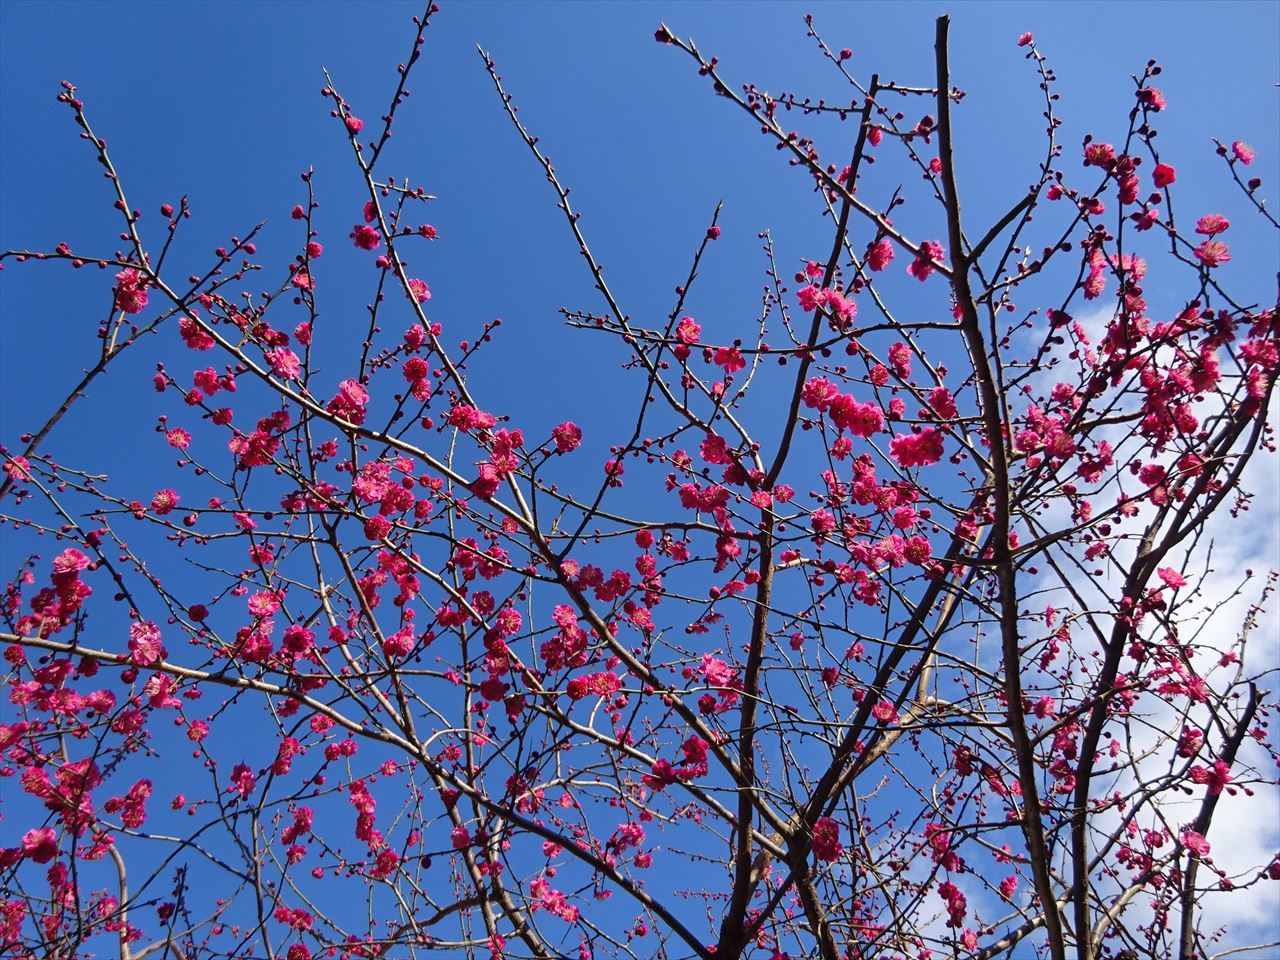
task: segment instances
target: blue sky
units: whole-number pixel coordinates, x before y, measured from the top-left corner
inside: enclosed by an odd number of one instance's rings
[[[548,190],[500,109],[473,45],[490,50],[529,123],[573,189],[588,237],[630,313],[663,312],[716,202],[724,198],[723,237],[704,276],[720,303],[753,312],[762,275],[757,232],[769,227],[787,263],[824,253],[827,227],[813,213],[808,187],[738,113],[713,96],[685,56],[650,39],[659,20],[719,58],[727,78],[815,96],[848,97],[841,80],[806,39],[802,16],[808,10],[832,48],[852,47],[855,68],[921,84],[931,77],[934,4],[717,4],[457,3],[437,18],[395,141],[392,165],[441,196],[431,214],[445,241],[432,248],[433,307],[455,327],[506,317],[506,343],[543,370],[565,362],[545,335],[559,306],[598,306]],[[406,55],[411,4],[11,3],[0,5],[0,108],[6,132],[0,145],[0,246],[51,247],[62,239],[84,249],[117,232],[109,195],[66,110],[53,100],[60,79],[76,82],[147,226],[158,227],[158,205],[186,193],[196,214],[178,251],[192,269],[205,267],[210,249],[266,218],[262,247],[294,239],[286,213],[300,197],[299,171],[315,165],[324,239],[344,241],[356,212],[341,206],[358,184],[318,92],[326,65],[346,97],[372,119],[385,106],[394,65]],[[977,221],[1004,211],[1028,177],[1043,127],[1033,73],[1012,41],[1032,29],[1059,76],[1067,151],[1074,152],[1086,130],[1106,139],[1122,134],[1134,74],[1152,56],[1167,66],[1161,81],[1171,103],[1160,141],[1184,180],[1222,196],[1222,172],[1206,138],[1246,139],[1260,151],[1259,173],[1267,180],[1277,155],[1274,39],[1280,26],[1277,4],[955,4],[953,8],[953,77],[970,95],[956,115],[965,207]],[[95,347],[84,301],[97,279],[10,268],[2,286],[2,376],[30,402],[1,411],[4,437],[22,428],[25,412],[43,409]],[[829,122],[812,127],[831,154],[844,155],[846,133]],[[1272,269],[1273,246],[1243,268]],[[331,308],[361,309],[363,290]]]
[[[829,250],[829,225],[817,215],[807,179],[788,167],[746,117],[717,98],[684,55],[651,39],[659,20],[715,56],[728,79],[835,101],[850,94],[804,33],[807,10],[832,48],[851,47],[856,71],[927,86],[933,75],[933,18],[952,12],[952,80],[969,94],[956,114],[961,189],[972,223],[1002,214],[1034,175],[1044,127],[1035,74],[1013,41],[1032,30],[1058,75],[1065,152],[1073,158],[1084,133],[1115,140],[1124,132],[1135,74],[1151,56],[1165,65],[1161,149],[1178,166],[1183,216],[1223,211],[1232,217],[1233,272],[1257,274],[1263,297],[1272,290],[1277,244],[1246,215],[1208,138],[1250,141],[1260,156],[1250,171],[1277,185],[1276,35],[1280,32],[1280,5],[1270,3],[1164,4],[960,4],[542,3],[447,3],[432,27],[393,141],[387,171],[408,175],[439,197],[427,214],[442,238],[417,259],[435,294],[430,306],[452,340],[468,338],[495,316],[505,320],[499,339],[471,372],[490,409],[515,412],[534,433],[573,416],[586,427],[595,468],[620,416],[633,416],[636,394],[617,373],[618,350],[602,337],[564,332],[559,307],[602,309],[542,176],[501,110],[474,45],[491,52],[526,121],[571,187],[587,236],[626,310],[646,322],[665,315],[717,202],[723,200],[722,229],[689,307],[715,340],[751,335],[765,277],[759,232],[771,230],[784,274]],[[320,92],[326,65],[343,94],[370,125],[385,107],[417,4],[10,3],[0,9],[0,248],[52,249],[60,240],[87,251],[114,250],[118,223],[106,185],[56,93],[60,79],[76,82],[97,134],[107,139],[145,233],[162,227],[157,207],[186,193],[194,213],[175,252],[176,276],[208,268],[212,249],[263,219],[262,258],[281,267],[298,246],[290,209],[305,198],[298,172],[315,166],[321,238],[335,253],[331,276],[356,260],[345,236],[359,216],[361,186]],[[97,349],[93,333],[110,304],[104,275],[52,266],[7,264],[0,278],[0,442],[12,445],[57,403]],[[148,382],[156,357],[176,353],[169,338],[131,351],[54,435],[49,447],[73,463],[110,470],[121,489],[149,496],[170,459],[149,434],[154,415],[176,405],[156,400]],[[324,287],[323,311],[360,327],[371,284],[354,270],[355,283]],[[853,125],[797,119],[833,158],[847,153]],[[2,550],[6,574],[32,544],[11,536]],[[890,161],[869,180],[890,189],[904,167]],[[755,400],[761,410],[778,397],[765,391]]]

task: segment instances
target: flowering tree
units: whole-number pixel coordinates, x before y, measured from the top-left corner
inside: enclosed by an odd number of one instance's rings
[[[1208,590],[1213,541],[1250,509],[1247,465],[1270,446],[1280,329],[1270,283],[1231,275],[1228,218],[1205,209],[1174,217],[1178,173],[1155,137],[1165,102],[1154,61],[1138,75],[1123,142],[1060,143],[1055,74],[1029,34],[1018,39],[1044,100],[1044,159],[994,223],[966,221],[952,143],[963,95],[949,76],[947,18],[937,21],[936,75],[921,86],[857,77],[807,22],[816,48],[849,87],[846,99],[823,103],[731,83],[717,63],[663,25],[656,34],[809,179],[830,245],[787,262],[764,234],[767,286],[751,336],[717,341],[695,320],[698,269],[721,233],[714,216],[665,317],[632,317],[607,282],[564,185],[484,54],[501,105],[548,182],[602,302],[564,315],[579,336],[612,336],[636,407],[597,461],[573,417],[537,433],[472,385],[500,325],[432,316],[431,276],[409,265],[437,231],[423,222],[427,189],[384,168],[434,8],[420,18],[385,115],[369,123],[329,77],[323,91],[360,183],[350,238],[319,236],[311,175],[304,173],[293,249],[259,253],[254,233],[229,239],[203,275],[175,276],[168,261],[190,212],[185,198],[146,231],[74,85],[58,94],[104,172],[121,223],[120,250],[6,251],[10,268],[103,270],[99,358],[59,406],[4,452],[4,522],[31,545],[4,594],[7,715],[0,732],[7,817],[0,858],[0,939],[8,956],[231,957],[899,957],[1200,958],[1215,954],[1214,897],[1280,880],[1280,859],[1230,871],[1215,862],[1214,813],[1275,783],[1270,655],[1250,653],[1276,573]],[[57,425],[124,353],[147,353],[167,413],[135,440],[170,481],[127,490],[77,457]],[[326,287],[367,277],[372,293],[358,341],[320,318]],[[1238,141],[1217,150],[1250,211],[1276,226],[1248,172],[1254,153]],[[788,113],[850,121],[832,157],[783,123]],[[882,195],[864,186],[871,163],[900,164],[916,187]],[[906,286],[929,295],[930,310],[894,308]],[[1246,611],[1226,630],[1219,611]]]

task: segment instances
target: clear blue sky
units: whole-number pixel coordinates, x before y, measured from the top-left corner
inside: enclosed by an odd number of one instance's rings
[[[556,312],[561,305],[603,311],[543,178],[502,112],[474,45],[491,51],[527,122],[570,186],[590,242],[627,310],[644,320],[665,315],[717,201],[724,200],[723,229],[690,308],[715,340],[750,335],[764,277],[758,232],[772,230],[784,273],[830,249],[829,225],[816,215],[808,180],[788,167],[743,115],[716,97],[685,55],[652,41],[659,20],[718,58],[727,79],[814,97],[850,98],[842,80],[805,36],[803,13],[811,11],[830,46],[854,50],[853,67],[914,85],[933,82],[933,17],[952,13],[952,81],[969,93],[955,119],[966,210],[979,223],[1005,211],[1034,176],[1044,128],[1035,75],[1014,40],[1032,30],[1058,76],[1065,152],[1073,157],[1086,131],[1108,140],[1123,136],[1136,73],[1150,57],[1161,61],[1169,110],[1161,116],[1161,150],[1176,163],[1184,189],[1181,215],[1223,211],[1233,218],[1233,271],[1256,271],[1263,298],[1274,292],[1276,240],[1253,226],[1208,139],[1245,139],[1259,151],[1254,172],[1277,194],[1277,3],[452,3],[432,23],[385,171],[409,175],[439,197],[428,216],[443,238],[419,259],[435,295],[429,307],[453,340],[469,337],[488,319],[504,317],[503,336],[473,373],[491,410],[519,413],[535,434],[571,416],[583,423],[590,442],[608,442],[612,417],[634,412],[634,390],[614,390],[618,350],[600,337],[565,335]],[[322,64],[370,126],[384,110],[421,5],[398,3],[9,3],[0,6],[0,248],[51,249],[63,239],[87,252],[115,250],[119,222],[92,155],[56,96],[60,79],[75,81],[152,238],[162,226],[157,207],[187,194],[196,217],[182,228],[175,274],[208,269],[213,248],[265,218],[261,258],[282,268],[298,246],[290,209],[305,198],[297,174],[315,166],[321,240],[345,258],[362,199],[348,149],[320,96]],[[8,263],[0,276],[0,444],[40,424],[96,353],[94,330],[109,308],[108,282],[98,272]],[[177,353],[169,330],[162,343],[133,350],[54,436],[48,447],[72,463],[110,470],[122,490],[147,498],[156,487],[148,430],[156,412],[176,412],[172,396],[157,401],[148,381],[155,359]],[[323,310],[361,322],[372,283],[360,273],[354,284],[324,289]],[[832,157],[847,155],[853,125],[797,119]],[[7,536],[1,569],[8,574],[32,544]],[[905,168],[885,163],[885,183]]]

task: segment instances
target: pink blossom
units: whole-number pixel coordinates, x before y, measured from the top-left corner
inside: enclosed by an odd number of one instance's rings
[[[286,380],[293,380],[298,378],[301,372],[301,360],[291,349],[283,348],[267,351],[265,356],[273,371],[280,378]]]
[[[890,345],[888,352],[888,358],[896,376],[904,379],[910,376],[911,368],[911,350],[905,342],[898,341]]]
[[[810,515],[810,527],[817,535],[822,536],[834,530],[836,525],[835,519],[831,513],[825,509],[814,510]]]
[[[807,408],[825,411],[838,394],[838,390],[827,378],[815,377],[809,380],[803,385],[801,395],[803,403]]]
[[[1251,164],[1256,154],[1254,150],[1246,143],[1239,140],[1234,140],[1231,146],[1232,151],[1236,159],[1246,166]]]
[[[429,372],[429,368],[427,363],[422,357],[410,357],[402,366],[402,374],[407,382],[413,383],[427,379]]]
[[[704,654],[702,660],[702,671],[708,685],[724,687],[732,684],[736,676],[736,671],[726,662],[709,654]]]
[[[381,645],[383,653],[390,659],[402,659],[410,653],[416,642],[412,628],[405,627],[400,630],[385,637]]]
[[[159,516],[164,516],[171,512],[176,506],[179,500],[179,496],[176,491],[169,489],[164,489],[157,492],[153,497],[151,503],[151,508],[154,513]]]
[[[307,654],[314,644],[314,632],[298,624],[291,624],[285,628],[282,640],[282,649],[295,656],[301,656]]]
[[[37,863],[41,864],[50,862],[58,853],[57,835],[53,827],[42,827],[29,830],[23,835],[21,848],[23,855]]]
[[[477,478],[470,484],[469,488],[474,495],[485,501],[492,500],[501,484],[502,476],[495,465],[491,463],[482,463],[477,467],[478,473]]]
[[[1156,112],[1161,111],[1167,107],[1167,101],[1162,90],[1154,87],[1144,87],[1139,90],[1137,94],[1138,99],[1146,108]]]
[[[808,285],[797,290],[796,295],[801,308],[807,312],[812,312],[820,308],[826,301],[826,292],[813,285]]]
[[[1033,34],[1029,32],[1021,34],[1017,42],[1017,46],[1022,47],[1029,45],[1033,42]]]
[[[1231,782],[1232,778],[1228,764],[1223,760],[1219,759],[1209,768],[1199,765],[1195,765],[1188,771],[1191,779],[1194,783],[1207,785],[1209,796],[1215,796],[1221,794],[1225,787]]]
[[[946,903],[949,919],[946,925],[951,928],[959,928],[962,924],[967,911],[967,898],[954,883],[948,881],[939,885],[938,892]]]
[[[938,462],[943,456],[943,441],[941,432],[935,428],[930,427],[913,434],[904,434],[896,436],[890,441],[890,454],[902,467],[927,466]]]
[[[949,420],[957,416],[958,410],[951,393],[946,387],[940,386],[932,389],[929,395],[929,404],[936,416],[941,420]]]
[[[835,328],[843,330],[849,329],[852,320],[858,313],[857,302],[851,297],[846,297],[837,290],[827,290],[827,297],[828,312],[832,318],[832,322]]]
[[[5,461],[3,468],[5,472],[15,480],[24,481],[31,479],[30,462],[28,458],[21,456],[14,456]]]
[[[553,429],[552,434],[558,454],[571,452],[579,446],[582,436],[582,430],[574,422],[564,422]]]
[[[134,828],[140,827],[145,821],[146,817],[145,803],[153,791],[152,781],[144,778],[137,781],[121,800],[122,823],[127,827]]]
[[[922,282],[928,278],[937,268],[935,261],[940,263],[945,257],[945,251],[941,244],[936,241],[924,241],[921,245],[919,253],[907,269],[909,274]]]
[[[1206,240],[1193,250],[1197,258],[1208,268],[1213,268],[1231,260],[1228,246],[1223,242],[1216,240]]]
[[[715,351],[713,362],[717,365],[723,367],[726,374],[731,374],[745,368],[746,362],[738,347],[720,347]]]
[[[148,621],[134,622],[130,627],[130,634],[128,645],[132,662],[144,666],[159,662],[167,653],[162,645],[160,630],[155,623]]]
[[[188,348],[199,351],[204,351],[212,348],[216,343],[213,337],[204,331],[191,317],[183,316],[178,319],[178,327],[180,335]]]
[[[1084,156],[1084,166],[1096,166],[1108,169],[1115,161],[1115,149],[1113,145],[1108,143],[1092,142],[1085,147]]]
[[[146,287],[147,279],[136,269],[131,267],[121,270],[115,277],[117,284],[115,295],[116,308],[128,314],[136,314],[142,311],[147,305],[149,296]]]
[[[234,767],[230,778],[232,786],[231,790],[238,793],[243,798],[247,798],[253,791],[256,785],[256,777],[247,764],[241,763]]]
[[[820,860],[831,862],[838,860],[843,854],[844,848],[840,840],[840,825],[830,817],[823,817],[814,822],[812,848],[815,857]]]
[[[1199,857],[1206,857],[1210,852],[1210,845],[1203,835],[1191,828],[1186,828],[1181,832],[1180,839],[1184,847]]]
[[[872,402],[857,402],[853,397],[840,393],[831,401],[829,415],[833,423],[838,429],[847,430],[855,436],[869,437],[881,430],[884,424],[883,412]]]
[[[418,303],[422,303],[431,298],[431,293],[426,283],[420,279],[412,278],[407,281],[408,291],[408,296]]]
[[[364,250],[373,250],[379,247],[381,243],[381,237],[376,228],[366,225],[355,225],[350,235],[357,247]]]
[[[458,403],[450,411],[446,421],[451,425],[465,431],[486,430],[496,425],[497,420],[494,415],[462,403]]]
[[[363,532],[365,539],[371,542],[377,542],[382,540],[390,533],[392,524],[385,517],[375,516],[366,519],[363,525]]]
[[[279,591],[271,590],[263,590],[254,594],[249,600],[247,604],[250,613],[259,618],[270,616],[280,609],[282,601],[282,595]]]
[[[1155,168],[1153,172],[1153,180],[1157,188],[1163,188],[1176,181],[1176,171],[1174,167],[1168,164],[1160,163]]]
[[[691,345],[698,343],[701,333],[701,326],[691,317],[687,316],[680,319],[676,332],[676,337],[680,344]]]
[[[1216,214],[1200,217],[1195,228],[1196,233],[1204,235],[1211,236],[1224,232],[1229,229],[1230,223],[1224,216]]]
[[[356,380],[348,379],[341,382],[337,393],[325,407],[328,411],[343,420],[356,425],[363,424],[365,416],[365,406],[370,398],[367,389]]]
[[[1179,757],[1188,758],[1195,756],[1202,746],[1204,739],[1204,733],[1196,728],[1185,724],[1179,737],[1177,753]]]
[[[887,238],[883,238],[872,245],[867,255],[867,263],[872,271],[881,271],[894,259],[895,253],[892,243]]]
[[[872,710],[872,716],[882,723],[891,724],[898,722],[899,716],[892,702],[887,700],[881,699],[875,705]]]

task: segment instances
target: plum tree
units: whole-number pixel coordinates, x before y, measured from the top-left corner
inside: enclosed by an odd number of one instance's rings
[[[1043,159],[992,223],[965,219],[954,134],[963,95],[950,77],[947,18],[937,20],[935,75],[920,86],[858,76],[807,20],[809,37],[846,86],[846,99],[815,101],[729,81],[717,61],[664,25],[655,34],[784,155],[831,229],[823,251],[784,258],[764,233],[765,294],[747,336],[720,339],[697,275],[721,234],[716,209],[665,316],[629,314],[592,251],[568,189],[483,53],[499,102],[547,183],[601,302],[563,314],[572,335],[609,337],[625,370],[531,370],[501,346],[500,322],[434,316],[431,290],[453,279],[409,267],[421,245],[446,242],[425,219],[428,189],[384,169],[435,8],[419,17],[387,111],[373,123],[328,80],[323,92],[360,184],[349,238],[320,236],[313,176],[304,173],[292,248],[259,252],[257,230],[228,239],[204,274],[179,277],[169,263],[191,209],[166,203],[158,236],[146,231],[74,85],[58,94],[107,177],[123,249],[5,251],[10,270],[100,269],[109,304],[97,361],[57,408],[6,449],[0,497],[11,542],[31,545],[4,594],[8,716],[0,727],[7,823],[0,856],[0,937],[8,956],[231,957],[897,957],[1202,958],[1215,949],[1214,898],[1280,879],[1280,860],[1223,867],[1211,828],[1224,800],[1274,803],[1274,651],[1255,649],[1277,573],[1215,572],[1210,544],[1248,522],[1250,463],[1271,453],[1280,320],[1253,276],[1232,276],[1228,218],[1209,209],[1174,218],[1178,174],[1155,136],[1166,107],[1154,61],[1137,76],[1123,142],[1061,143],[1056,77],[1031,34],[1018,39],[1044,100]],[[82,462],[59,424],[123,353],[150,357],[161,417],[112,416],[127,441],[170,464],[145,491]],[[487,363],[503,377],[562,392],[567,417],[552,427],[488,401],[470,372]],[[635,392],[634,416],[605,437],[583,435],[593,381]],[[1238,141],[1217,149],[1246,211],[1276,227],[1248,170],[1254,152]],[[319,311],[326,289],[368,283],[368,321],[354,334]],[[845,120],[833,160],[787,117]],[[870,164],[897,165],[909,190],[867,180]]]

